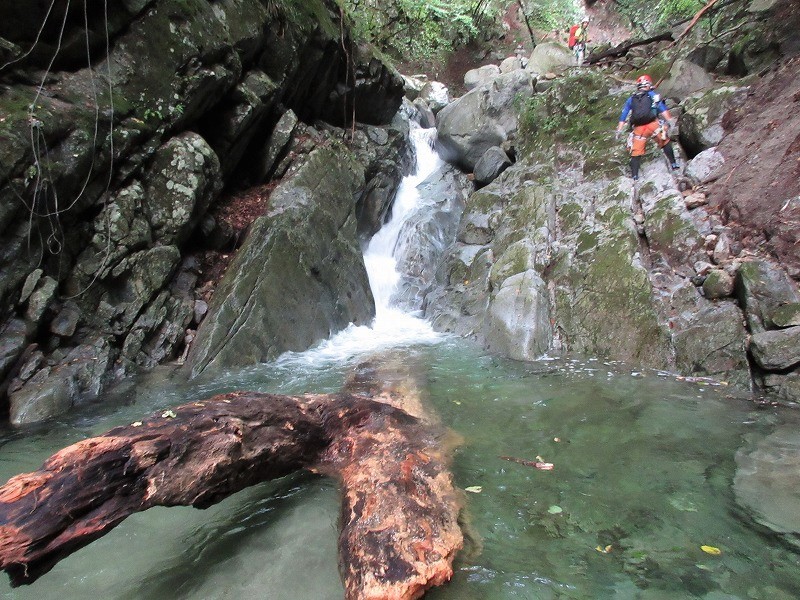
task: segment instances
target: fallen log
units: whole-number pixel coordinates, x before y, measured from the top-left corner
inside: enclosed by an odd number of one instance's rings
[[[656,35],[646,39],[638,40],[630,40],[597,54],[592,53],[586,59],[586,64],[596,64],[607,59],[613,60],[621,57],[627,54],[632,48],[661,41],[673,41],[672,33],[668,31]]]
[[[14,586],[32,583],[63,558],[108,532],[128,516],[155,506],[188,505],[205,508],[246,487],[303,468],[337,477],[341,481],[343,493],[340,563],[347,599],[418,598],[430,587],[445,582],[452,576],[452,560],[464,541],[457,520],[461,500],[452,483],[445,454],[439,447],[440,429],[394,406],[354,393],[290,396],[241,392],[217,396],[201,402],[190,403],[69,446],[50,457],[38,471],[15,476],[0,488],[0,565]]]

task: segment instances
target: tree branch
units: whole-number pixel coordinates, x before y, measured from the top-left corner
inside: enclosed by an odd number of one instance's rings
[[[635,47],[657,42],[662,41],[669,41],[673,40],[671,32],[667,31],[645,39],[628,41],[602,52],[598,54],[591,54],[586,60],[587,64],[596,64],[606,59],[615,59],[626,55],[629,50]]]
[[[699,10],[694,16],[691,20],[689,24],[686,28],[671,45],[673,46],[682,40],[689,32],[704,14],[716,4],[719,0],[709,0],[704,7]]]

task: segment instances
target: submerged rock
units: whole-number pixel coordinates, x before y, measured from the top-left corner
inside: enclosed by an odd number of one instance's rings
[[[800,549],[800,430],[796,427],[782,427],[764,438],[752,449],[739,451],[736,456],[737,469],[734,479],[734,488],[737,503],[759,524],[780,535],[788,542]]]

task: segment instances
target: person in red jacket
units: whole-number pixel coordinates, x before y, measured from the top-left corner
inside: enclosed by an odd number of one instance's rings
[[[668,133],[669,126],[673,122],[669,110],[654,88],[652,78],[646,74],[639,77],[636,82],[637,90],[625,103],[621,112],[616,132],[620,135],[629,117],[632,130],[627,144],[631,155],[630,165],[632,178],[638,181],[641,158],[645,153],[647,140],[652,137],[667,157],[673,170],[678,170],[678,166]]]
[[[577,65],[581,67],[586,51],[586,45],[589,40],[588,33],[589,20],[585,18],[581,23],[575,25],[570,28],[568,44],[569,48],[573,50],[575,55]]]

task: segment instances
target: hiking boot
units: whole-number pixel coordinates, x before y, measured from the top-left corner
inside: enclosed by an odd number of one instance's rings
[[[679,170],[680,168],[677,162],[675,162],[671,164],[672,171],[673,170]]]
[[[632,176],[632,180],[635,182],[639,180],[639,176],[637,174],[636,176]]]

